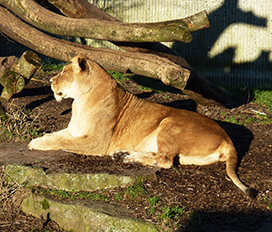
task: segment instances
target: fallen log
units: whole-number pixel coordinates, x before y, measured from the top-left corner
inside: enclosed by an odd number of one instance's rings
[[[205,105],[218,104],[225,103],[229,98],[229,94],[200,75],[195,71],[191,67],[184,58],[181,57],[178,53],[166,46],[158,42],[137,43],[127,42],[118,42],[110,41],[124,50],[130,52],[137,52],[153,54],[158,55],[164,57],[181,66],[188,69],[191,73],[187,83],[183,92],[188,95],[194,100],[198,103]],[[78,18],[92,18],[116,22],[120,21],[112,16],[100,10],[96,7],[89,3],[84,0],[49,0],[49,2],[59,9],[63,14],[69,17]]]
[[[53,34],[64,36],[71,36],[96,39],[102,40],[119,41],[144,42],[155,42],[162,41],[167,42],[176,41],[180,41],[188,43],[192,40],[192,32],[209,27],[209,23],[205,10],[195,15],[183,19],[154,23],[129,23],[115,22],[93,19],[88,18],[78,19],[68,18],[54,13],[42,7],[32,0],[0,0],[0,5],[4,6],[24,20],[34,26],[40,29]]]
[[[43,33],[23,22],[3,7],[0,7],[0,31],[11,38],[35,51],[50,57],[67,62],[69,62],[72,57],[81,53],[98,63],[107,70],[113,70],[121,72],[130,72],[160,80],[167,85],[171,85],[181,90],[184,88],[190,75],[190,71],[162,57],[150,54],[135,53],[118,51],[110,49],[100,48],[93,48],[88,46],[69,42],[65,40],[57,39]]]
[[[13,64],[18,61],[18,58],[14,56],[11,56],[7,57],[0,57],[0,78],[6,70],[12,67]],[[1,121],[1,117],[5,114],[5,110],[3,104],[2,106],[2,102],[0,98],[0,119]],[[1,93],[3,89],[4,89],[4,87],[0,85],[0,91]]]
[[[3,87],[3,89],[0,98],[0,102],[4,103],[9,101],[13,95],[13,94],[18,93],[23,90],[23,89],[35,72],[40,66],[41,65],[41,61],[37,54],[31,51],[27,51],[22,54],[22,55],[19,60],[15,63],[9,68],[5,70],[3,74],[0,77],[0,83]]]

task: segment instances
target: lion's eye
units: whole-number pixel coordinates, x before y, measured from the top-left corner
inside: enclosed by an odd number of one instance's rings
[[[57,95],[62,96],[63,94],[64,93],[61,92],[57,93]]]

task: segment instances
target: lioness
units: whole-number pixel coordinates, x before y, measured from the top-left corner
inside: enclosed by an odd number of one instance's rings
[[[237,160],[237,153],[231,140],[224,130],[213,120],[194,112],[172,108],[145,101],[136,97],[120,88],[114,79],[101,67],[95,62],[77,56],[72,59],[70,64],[66,65],[61,73],[51,79],[51,86],[56,100],[60,101],[64,98],[73,98],[72,115],[68,128],[32,140],[29,144],[29,149],[48,150],[65,150],[76,153],[88,155],[112,155],[121,152],[129,154],[124,158],[124,162],[139,162],[144,165],[151,165],[169,169],[173,164],[174,157],[178,156],[180,164],[206,165],[219,161],[226,161],[226,170],[228,175],[237,187],[250,197],[256,197],[257,191],[247,187],[240,181],[236,174]]]

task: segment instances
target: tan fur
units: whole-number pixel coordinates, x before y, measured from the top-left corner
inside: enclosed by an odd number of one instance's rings
[[[52,87],[55,97],[59,101],[63,98],[73,98],[72,115],[68,128],[33,140],[29,144],[29,149],[48,150],[63,150],[88,155],[111,155],[119,151],[128,153],[124,160],[126,162],[138,162],[147,165],[169,168],[173,165],[174,157],[179,156],[180,164],[188,164],[203,165],[221,161],[227,161],[227,173],[236,185],[243,191],[249,195],[252,190],[245,186],[238,178],[235,171],[237,164],[237,155],[233,143],[223,129],[214,121],[194,112],[172,108],[144,101],[121,89],[110,75],[96,63],[77,56],[72,59],[72,63],[67,65],[60,74],[51,79]]]

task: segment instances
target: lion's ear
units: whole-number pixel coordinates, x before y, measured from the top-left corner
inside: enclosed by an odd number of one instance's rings
[[[79,72],[80,71],[86,71],[88,67],[87,64],[86,60],[82,57],[78,56],[77,56],[73,58],[72,57],[71,61],[74,65],[75,64]]]

